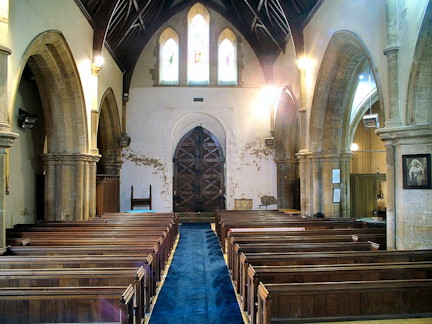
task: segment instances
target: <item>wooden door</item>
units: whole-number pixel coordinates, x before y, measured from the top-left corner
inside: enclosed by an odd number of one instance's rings
[[[174,202],[173,200],[174,211],[203,212],[209,212],[225,208],[224,193],[224,158],[222,149],[219,142],[213,134],[207,130],[201,127],[196,127],[190,131],[182,138],[177,146],[174,157]]]

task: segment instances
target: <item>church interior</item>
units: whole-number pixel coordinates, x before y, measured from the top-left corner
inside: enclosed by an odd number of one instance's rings
[[[0,323],[291,323],[369,320],[426,322],[432,318],[432,0],[198,0],[0,0],[0,265]]]

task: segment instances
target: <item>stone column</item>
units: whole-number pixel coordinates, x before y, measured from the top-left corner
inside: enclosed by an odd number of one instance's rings
[[[398,41],[397,7],[396,6],[397,0],[386,0],[387,37],[387,46],[382,53],[387,56],[388,84],[388,95],[389,101],[388,114],[385,125],[387,127],[396,127],[401,125],[400,115],[399,88],[399,60],[398,56],[400,47]]]
[[[297,204],[298,199],[300,195],[299,189],[297,183],[298,176],[297,175],[297,166],[298,162],[296,160],[284,159],[274,159],[277,166],[277,186],[278,208],[301,208]]]
[[[387,150],[387,172],[386,176],[387,188],[387,195],[386,199],[387,205],[387,250],[414,249],[428,249],[432,248],[432,189],[407,189],[403,187],[403,155],[428,154],[432,153],[432,125],[419,125],[417,126],[410,126],[388,129],[378,129],[377,133],[384,142]],[[430,175],[431,170],[427,170],[425,174]]]
[[[0,241],[1,247],[5,246],[6,240],[5,211],[5,203],[6,173],[5,169],[6,149],[11,147],[19,135],[10,131],[10,125],[7,120],[8,113],[7,86],[8,57],[11,53],[10,49],[0,45],[0,189]]]
[[[329,217],[348,217],[350,199],[349,198],[349,166],[350,154],[339,154],[307,153],[303,154],[297,153],[300,164],[300,174],[302,189],[301,194],[306,196],[301,196],[302,214],[307,213],[310,217],[319,212]],[[341,174],[340,179],[340,183],[336,184],[332,183],[332,169],[339,169]],[[333,203],[333,188],[338,188],[341,190],[340,203]]]
[[[313,215],[311,211],[311,202],[310,198],[312,197],[311,188],[311,174],[310,161],[307,157],[307,154],[303,152],[296,154],[297,158],[299,162],[300,189],[300,208],[303,216],[309,216]]]
[[[100,155],[84,154],[48,153],[42,155],[45,165],[46,174],[45,179],[45,220],[85,220],[95,216],[96,212],[96,163],[100,160]]]

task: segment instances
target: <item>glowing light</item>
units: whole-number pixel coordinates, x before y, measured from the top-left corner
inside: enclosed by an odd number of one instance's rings
[[[352,143],[350,147],[351,151],[358,151],[359,149],[359,147],[357,143]]]
[[[302,57],[297,61],[297,65],[299,69],[303,69],[305,70],[309,69],[313,66],[313,62],[310,58],[306,57]]]
[[[99,67],[103,67],[102,66],[104,63],[104,58],[101,56],[99,55],[95,57],[93,62],[95,66]]]
[[[358,79],[359,77],[359,81],[360,80],[364,79],[364,75],[362,74],[360,75],[359,75]]]

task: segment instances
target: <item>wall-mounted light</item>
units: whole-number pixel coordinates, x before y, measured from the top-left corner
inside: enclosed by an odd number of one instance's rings
[[[97,76],[102,67],[104,63],[104,59],[102,56],[98,55],[99,56],[95,56],[93,60],[91,65],[92,67],[92,74],[96,76]]]
[[[24,128],[25,130],[26,128],[30,129],[34,128],[36,122],[38,118],[37,116],[30,114],[20,108],[19,109],[19,121],[20,127]]]
[[[129,146],[131,141],[131,137],[126,133],[123,133],[120,138],[120,147],[125,147]]]
[[[352,143],[350,147],[351,151],[355,152],[353,151],[358,151],[359,149],[359,147],[357,143]]]

